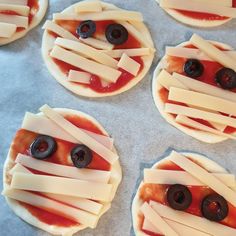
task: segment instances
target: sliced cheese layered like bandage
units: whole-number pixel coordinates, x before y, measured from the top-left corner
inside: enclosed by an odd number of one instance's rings
[[[20,164],[26,167],[49,174],[66,177],[70,178],[83,180],[90,181],[105,183],[108,183],[110,178],[111,172],[109,171],[105,171],[89,169],[79,169],[75,167],[71,166],[67,166],[53,163],[35,159],[35,158],[21,154],[18,154],[16,159],[15,162]]]
[[[17,26],[17,27],[28,28],[28,17],[15,15],[8,15],[0,13],[0,22],[5,23],[13,24]]]
[[[59,177],[54,176],[30,174],[22,173],[14,173],[12,177],[11,188],[17,189],[49,193],[66,195],[71,196],[83,198],[87,198],[93,200],[103,201],[106,202],[110,201],[110,198],[112,189],[112,185],[89,181],[85,181],[74,179]]]
[[[90,84],[90,80],[92,75],[90,73],[78,71],[72,70],[70,70],[69,73],[68,77],[68,81],[73,82],[81,83],[86,84]]]
[[[187,172],[183,171],[177,171],[150,169],[144,169],[144,183],[163,184],[176,184],[176,183],[184,185],[195,186],[205,186],[205,184],[194,177]],[[236,182],[235,181],[235,176],[231,174],[219,173],[212,173],[213,175],[227,186],[230,187],[235,187]]]
[[[114,58],[120,58],[123,54],[124,52],[127,56],[131,57],[136,56],[146,56],[151,54],[152,53],[152,49],[148,48],[136,48],[138,49],[134,48],[136,49],[121,49],[107,50],[103,50],[103,52],[110,56]]]
[[[111,164],[113,164],[118,160],[119,156],[92,138],[84,132],[79,129],[74,125],[68,121],[62,116],[47,105],[45,105],[39,109],[45,114],[45,115],[59,126],[62,128],[72,136],[98,154]]]
[[[121,72],[117,70],[107,66],[98,63],[91,60],[87,59],[72,52],[64,49],[58,46],[54,46],[50,54],[50,56],[57,59],[67,63],[81,69],[86,71],[89,72],[91,71],[91,68],[93,68],[93,74],[94,74],[103,78],[109,82],[115,83],[120,76]]]
[[[80,41],[88,45],[94,47],[92,48],[107,50],[112,50],[114,47],[114,45],[108,42],[106,42],[102,40],[95,38],[90,37],[88,38],[84,38],[86,39],[80,38]]]
[[[17,27],[15,24],[4,23],[0,22],[0,37],[5,38],[11,38],[16,31]]]
[[[32,172],[20,164],[18,163],[16,163],[13,168],[12,167],[9,172],[12,176],[14,173],[21,173],[32,174]]]
[[[90,12],[101,12],[102,10],[102,6],[101,2],[97,0],[98,1],[88,1],[80,2],[75,8],[75,12],[79,13]]]
[[[23,120],[21,128],[35,133],[47,135],[63,140],[73,143],[80,143],[79,140],[78,140],[71,135],[62,128],[56,124],[51,120],[44,116],[36,115],[28,112],[27,111]],[[98,134],[92,132],[84,129],[80,130],[84,132],[92,138],[106,147],[112,151],[113,147],[114,140],[110,137]],[[80,129],[80,128],[77,127],[77,129]]]
[[[3,191],[3,195],[10,198],[32,205],[36,207],[44,210],[64,217],[75,221],[89,227],[94,228],[95,228],[98,220],[98,217],[92,214],[82,210],[74,208],[50,199],[39,195],[24,191],[20,190],[10,189],[8,189]]]
[[[53,22],[49,20],[47,20],[43,26],[42,28],[50,31],[60,36],[61,37],[72,40],[77,41],[79,40],[73,35],[73,34],[62,27]]]
[[[28,0],[0,0],[0,3],[11,4],[22,5],[27,6]]]
[[[193,162],[186,157],[174,151],[173,150],[169,158],[169,159],[177,165],[186,171],[194,177],[200,181],[204,183],[217,193],[222,196],[235,207],[236,205],[236,192],[235,192],[227,186],[212,174],[207,171],[203,168]]]
[[[223,6],[219,4],[204,2],[200,3],[199,0],[195,0],[187,1],[187,2],[184,0],[160,0],[160,6],[163,8],[180,10],[191,11],[203,13],[207,13],[214,14],[227,17],[234,18],[236,17],[236,9],[232,7],[227,6]]]
[[[1,4],[0,2],[0,9],[1,13],[3,11],[11,11],[23,16],[27,16],[29,15],[30,7],[26,6],[19,5],[5,4]]]

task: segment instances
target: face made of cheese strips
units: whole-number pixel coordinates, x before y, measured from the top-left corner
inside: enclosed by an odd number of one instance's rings
[[[214,186],[214,180],[221,181],[222,188],[231,195],[231,190],[234,196],[234,198],[229,200],[235,204],[235,181],[234,175],[230,174],[223,168],[214,162],[202,155],[191,153],[180,153],[172,152],[170,155],[155,164],[150,168],[144,169],[144,179],[141,183],[138,188],[132,204],[132,211],[133,227],[135,235],[160,236],[164,235],[183,236],[187,236],[191,235],[195,236],[224,235],[234,235],[236,231],[236,225],[234,219],[236,212],[236,208],[227,200],[229,208],[228,216],[222,221],[218,222],[214,222],[202,217],[201,210],[201,201],[207,196],[218,191],[218,194],[222,189],[213,189],[207,186],[211,184],[209,180],[205,175],[210,173]],[[166,199],[166,192],[169,187],[175,184],[181,184],[187,187],[192,195],[192,203],[186,210],[182,211],[173,210],[169,205]],[[201,180],[194,176],[195,172],[190,173],[189,169],[192,165],[196,165],[204,173]],[[183,160],[188,159],[186,164]],[[200,175],[198,172],[196,175]]]
[[[4,187],[3,194],[6,198],[8,204],[15,214],[28,223],[34,226],[54,235],[72,235],[77,232],[86,228],[95,228],[99,219],[110,207],[122,177],[121,169],[116,151],[113,144],[113,140],[95,119],[84,113],[68,109],[52,109],[47,106],[42,112],[37,114],[27,113],[24,118],[21,129],[18,130],[9,150],[8,156],[5,162],[3,175]],[[30,146],[39,135],[46,135],[54,138],[56,142],[57,148],[55,152],[45,160],[41,160],[33,158],[30,153]],[[84,140],[83,144],[90,141],[89,147],[92,152],[92,160],[86,168],[76,168],[71,159],[71,150],[77,145],[82,143],[78,141],[78,135]],[[66,122],[62,126],[54,121],[50,114],[54,117],[60,117],[60,122]],[[68,127],[72,127],[74,134],[71,134]],[[98,146],[100,151],[96,152]],[[110,157],[117,157],[115,160]],[[101,151],[105,154],[100,155]]]
[[[111,4],[106,3],[96,0],[91,1],[83,1],[70,6],[60,13],[53,14],[53,21],[46,21],[44,27],[45,31],[43,36],[42,51],[44,60],[49,71],[58,82],[66,88],[76,94],[87,97],[101,97],[119,94],[128,90],[137,84],[146,74],[151,66],[155,51],[151,36],[147,28],[143,22],[142,14],[138,12],[123,10]],[[106,37],[106,30],[108,26],[113,24],[118,24],[123,26],[128,32],[128,39],[120,45],[114,45],[109,42]],[[91,37],[85,38],[81,38],[76,32],[81,23],[88,20],[92,20],[96,26],[96,31]]]
[[[10,43],[16,40],[25,36],[28,32],[39,24],[44,16],[46,12],[48,5],[48,0],[0,0],[0,46]]]
[[[189,42],[185,42],[175,47],[166,47],[166,54],[159,63],[154,73],[152,87],[153,98],[159,111],[165,120],[183,132],[201,141],[209,143],[215,143],[223,141],[227,139],[235,139],[234,135],[235,131],[235,120],[233,112],[233,107],[236,100],[235,89],[226,90],[220,87],[215,80],[216,73],[224,67],[234,69],[234,60],[231,59],[236,55],[232,48],[225,44],[217,42],[207,41],[201,38],[201,42],[214,47],[211,51],[217,50],[217,54],[210,55],[205,52],[206,48],[198,49],[199,46],[193,45],[192,40],[199,39],[199,36],[194,35]],[[183,69],[185,64],[188,59],[197,59],[203,65],[204,69],[203,73],[199,78],[195,79],[188,77]],[[180,98],[176,95],[179,94]],[[186,97],[181,100],[184,96]]]

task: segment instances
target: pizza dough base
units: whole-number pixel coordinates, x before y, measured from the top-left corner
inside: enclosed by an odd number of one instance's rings
[[[208,132],[191,129],[184,126],[176,122],[174,118],[169,114],[164,112],[164,104],[161,99],[158,92],[162,87],[158,82],[157,76],[158,76],[162,69],[164,64],[167,57],[165,55],[161,60],[157,66],[156,70],[155,68],[152,84],[152,92],[155,104],[164,119],[169,123],[186,134],[199,140],[203,142],[210,143],[218,143],[226,140],[229,138],[210,133]],[[222,48],[229,50],[233,50],[231,46],[221,43],[214,41],[209,41],[217,45],[218,45]],[[192,44],[189,42],[185,42],[178,45],[176,46],[179,47],[184,47],[185,45]]]
[[[88,227],[82,225],[70,227],[62,227],[50,225],[40,221],[35,217],[25,208],[21,205],[16,200],[5,197],[8,204],[15,214],[21,218],[28,223],[49,233],[55,235],[69,236]],[[121,166],[118,160],[112,167],[111,172],[111,178],[109,183],[113,183],[113,190],[111,199],[115,198],[115,194],[121,181],[122,177]],[[108,135],[104,128],[92,117],[84,113],[77,111],[69,109],[58,109],[57,107],[56,111],[63,115],[69,114],[78,115],[86,118],[90,121],[94,123],[105,135]],[[3,173],[3,182],[4,190],[8,186],[7,182],[7,177],[9,170],[13,167],[14,163],[10,155],[11,151],[11,147],[10,149],[7,158],[4,164]],[[99,216],[99,218],[111,207],[111,203],[105,203],[103,208]],[[37,115],[43,115],[41,112]],[[116,151],[114,147],[114,153]]]
[[[198,161],[202,166],[203,164],[204,168],[210,172],[224,173],[228,173],[225,169],[215,162],[202,155],[194,153],[183,152],[182,154],[192,158],[192,159]],[[143,184],[143,181],[142,181],[139,186],[135,196],[133,200],[132,206],[132,210],[133,228],[136,236],[143,236],[147,235],[139,229],[139,219],[138,215],[140,210],[139,210],[143,203],[144,203],[139,197],[139,192]],[[167,160],[169,156],[166,157],[155,164],[151,167],[152,169],[157,168],[157,166],[163,163]]]
[[[101,93],[95,91],[85,86],[73,83],[67,81],[67,77],[53,61],[49,55],[49,51],[53,48],[54,44],[55,38],[51,35],[45,30],[43,35],[42,46],[42,54],[47,67],[49,71],[56,80],[63,86],[72,92],[78,95],[88,97],[103,97],[116,95],[124,92],[130,89],[140,82],[149,70],[151,66],[154,57],[154,53],[147,56],[142,57],[144,63],[144,67],[142,71],[138,75],[138,76],[134,78],[123,87],[113,92]],[[154,46],[151,36],[147,28],[143,23],[139,23],[135,24],[131,23],[136,27],[137,27],[142,34],[150,48],[153,48]],[[101,2],[104,9],[109,10],[120,9],[112,4],[105,3]],[[62,13],[70,13],[74,11],[74,7],[81,3],[77,3],[63,10]]]
[[[14,37],[8,38],[0,38],[0,46],[3,45],[9,44],[10,43],[25,36],[28,32],[39,24],[43,18],[47,10],[48,6],[48,0],[39,0],[39,9],[36,15],[34,16],[32,21],[28,28],[22,31],[18,32],[17,32],[12,36]]]

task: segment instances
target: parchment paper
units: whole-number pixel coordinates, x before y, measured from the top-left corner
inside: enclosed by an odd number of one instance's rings
[[[36,112],[40,106],[46,103],[53,107],[65,107],[80,110],[88,113],[98,119],[115,140],[115,144],[120,154],[120,159],[123,169],[123,180],[110,210],[101,219],[96,229],[82,231],[78,235],[87,236],[124,236],[133,235],[131,219],[131,202],[142,174],[144,165],[149,166],[161,158],[164,154],[172,149],[198,152],[206,155],[236,174],[236,159],[235,155],[236,141],[228,141],[214,145],[204,144],[184,134],[163,120],[154,104],[151,93],[151,83],[153,71],[158,61],[163,55],[165,46],[178,44],[189,39],[194,31],[209,39],[225,42],[236,48],[236,20],[215,29],[198,29],[185,26],[177,22],[166,14],[159,7],[154,0],[109,0],[114,4],[125,9],[141,11],[152,34],[157,50],[157,55],[149,74],[134,88],[127,92],[117,96],[101,99],[87,99],[75,96],[57,83],[49,73],[44,64],[40,52],[42,33],[41,27],[46,18],[52,18],[52,13],[59,12],[76,1],[60,0],[50,0],[50,7],[46,16],[40,26],[30,32],[26,37],[11,44],[0,48],[0,138],[0,148],[1,172],[11,141],[21,124],[25,111]],[[46,233],[27,224],[14,215],[7,205],[2,195],[0,201],[0,236],[19,236],[46,235]],[[2,180],[0,186],[2,190]]]

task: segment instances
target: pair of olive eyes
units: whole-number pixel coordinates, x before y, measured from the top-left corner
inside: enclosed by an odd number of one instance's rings
[[[46,159],[50,157],[56,152],[57,148],[57,144],[55,139],[50,136],[44,135],[39,135],[33,142],[30,146],[30,152],[31,156],[37,159],[42,160]],[[88,166],[91,162],[93,157],[92,152],[87,146],[80,144],[78,144],[72,149],[70,153],[71,159],[75,167],[80,168],[84,168]]]
[[[227,217],[229,209],[228,206],[227,201],[221,196],[217,194],[210,194],[203,199],[201,203],[201,212],[203,216],[204,217],[209,220],[218,222],[221,221]],[[167,201],[170,207],[176,210],[183,211],[189,208],[192,202],[192,195],[190,191],[186,186],[180,184],[176,184],[170,186],[167,191]]]
[[[124,43],[128,40],[128,32],[125,27],[120,24],[119,24],[113,23],[115,24],[110,24],[106,27],[105,32],[105,34],[107,41],[114,45],[120,45]],[[88,21],[82,21],[76,30],[76,33],[79,37],[84,38],[88,38],[93,36],[96,31],[96,24],[95,22],[91,20],[86,20]]]

